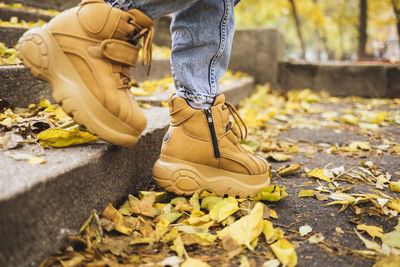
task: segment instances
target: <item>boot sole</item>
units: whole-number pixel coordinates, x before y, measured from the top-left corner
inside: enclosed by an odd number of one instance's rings
[[[115,116],[102,105],[86,85],[73,65],[69,60],[60,47],[55,39],[48,30],[46,26],[31,29],[22,36],[17,45],[17,55],[36,78],[50,83],[53,91],[53,96],[56,101],[69,116],[73,118],[75,122],[87,128],[91,133],[95,134],[100,138],[115,145],[126,146],[132,146],[136,144],[138,140],[139,133]]]
[[[186,161],[162,155],[159,160],[155,163],[153,170],[153,178],[158,185],[171,192],[181,195],[190,195],[207,190],[212,192],[219,196],[229,195],[230,196],[238,196],[242,198],[251,197],[255,196],[260,190],[260,189],[269,185],[270,181],[269,173],[258,175],[250,175],[240,174]]]

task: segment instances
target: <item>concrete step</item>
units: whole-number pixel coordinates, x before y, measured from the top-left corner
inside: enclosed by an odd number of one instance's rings
[[[28,29],[26,28],[16,27],[0,26],[0,42],[4,42],[7,47],[14,47],[17,43],[19,39]]]
[[[79,4],[80,0],[67,0],[69,1],[61,0],[4,0],[2,1],[8,4],[20,3],[26,6],[44,9],[48,9],[63,10],[74,6],[78,4]]]
[[[27,22],[32,21],[37,21],[40,19],[44,21],[48,21],[53,17],[48,15],[43,14],[19,9],[1,8],[0,9],[0,19],[4,21],[8,21],[13,17],[18,17],[19,21],[23,20]]]
[[[0,66],[0,98],[6,99],[9,103],[19,107],[25,107],[32,103],[36,103],[45,98],[53,100],[51,94],[51,89],[50,85],[35,78],[28,69],[23,66]],[[146,80],[160,79],[170,75],[170,64],[168,59],[155,59],[153,62],[151,71],[149,76],[147,76],[147,67],[142,66],[142,64],[138,64],[137,68],[131,70],[132,78],[138,81]]]
[[[10,158],[6,153],[34,153],[40,149],[38,145],[26,143],[23,147],[7,152],[0,151],[0,234],[1,238],[0,247],[0,266],[35,266],[48,255],[65,244],[65,237],[77,231],[82,223],[93,208],[101,210],[109,203],[117,203],[129,194],[148,188],[151,182],[151,168],[159,156],[162,139],[168,127],[169,121],[168,108],[154,107],[144,111],[148,121],[148,127],[142,135],[138,144],[132,148],[122,148],[100,141],[90,144],[60,149],[45,149],[46,164],[38,166],[30,165],[26,162],[16,161]],[[254,80],[248,78],[246,82],[233,84],[223,89],[228,96],[234,96],[240,92],[240,97],[230,97],[232,104],[237,105],[241,98],[249,94]]]

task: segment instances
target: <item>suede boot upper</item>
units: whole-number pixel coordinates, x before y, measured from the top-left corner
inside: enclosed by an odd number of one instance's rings
[[[264,159],[252,155],[239,144],[239,138],[244,139],[246,134],[241,129],[246,128],[234,109],[229,103],[225,103],[225,99],[224,95],[219,95],[216,99],[213,106],[208,110],[209,114],[207,116],[207,110],[197,110],[189,106],[183,98],[175,97],[170,97],[169,101],[171,121],[170,128],[164,140],[161,154],[169,157],[200,164],[236,173],[251,175],[257,175],[264,174],[269,172],[269,165]],[[215,130],[215,134],[211,133]],[[210,115],[212,119],[210,122]]]

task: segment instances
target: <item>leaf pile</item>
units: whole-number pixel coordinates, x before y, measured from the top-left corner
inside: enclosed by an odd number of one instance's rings
[[[3,65],[20,65],[22,62],[17,56],[16,50],[14,48],[10,48],[6,47],[4,43],[0,42],[0,66]]]
[[[27,22],[23,20],[19,20],[18,17],[17,17],[13,16],[15,17],[11,17],[9,21],[4,21],[0,19],[0,26],[9,27],[14,27],[29,28],[40,27],[46,24],[47,24],[47,22],[40,19],[36,21],[37,22],[31,21]]]
[[[223,198],[206,191],[199,194],[195,194],[189,198],[169,195],[165,192],[141,191],[138,198],[131,195],[117,210],[113,205],[109,204],[99,216],[94,210],[80,229],[80,235],[70,237],[71,247],[47,258],[40,266],[70,265],[72,262],[77,265],[99,266],[103,264],[110,266],[144,266],[147,264],[161,266],[178,266],[183,262],[182,266],[209,266],[206,262],[216,262],[227,263],[240,258],[249,251],[260,254],[264,258],[264,262],[274,260],[288,266],[295,266],[297,262],[297,256],[293,245],[285,239],[283,230],[274,227],[270,219],[275,217],[268,206],[261,202],[267,200],[276,201],[287,196],[285,190],[274,185],[263,189],[255,199],[237,199],[230,197]]]
[[[253,94],[242,102],[239,112],[250,127],[250,142],[243,143],[252,151],[281,166],[273,171],[279,179],[300,177],[310,180],[303,185],[294,185],[300,187],[307,187],[298,192],[297,196],[301,198],[310,198],[320,202],[321,210],[325,206],[339,206],[338,212],[345,217],[349,208],[352,215],[348,217],[348,222],[355,227],[354,234],[360,238],[368,250],[361,250],[329,243],[321,233],[309,234],[312,230],[310,226],[299,229],[299,234],[312,244],[318,245],[331,254],[335,246],[342,255],[352,255],[375,259],[377,266],[400,266],[400,252],[397,241],[393,242],[388,237],[396,236],[399,226],[392,232],[385,232],[382,226],[399,219],[400,205],[400,180],[393,177],[400,175],[400,171],[389,172],[377,165],[376,161],[385,156],[396,162],[400,153],[400,138],[398,129],[400,129],[400,99],[387,99],[351,97],[342,98],[332,97],[324,92],[314,92],[310,90],[293,90],[283,93],[270,91],[268,85],[258,85]],[[288,131],[294,132],[308,129],[310,133],[317,133],[321,130],[357,136],[357,140],[349,140],[341,144],[330,141],[317,143],[278,138]],[[336,160],[323,167],[307,167],[314,158],[316,164],[323,154],[335,156]],[[335,164],[342,159],[358,160],[358,164],[345,166]],[[345,233],[337,227],[337,236]],[[287,165],[278,164],[285,161]]]
[[[18,10],[29,11],[27,12],[37,13],[50,16],[55,16],[59,14],[59,12],[55,10],[49,9],[46,10],[35,8],[25,6],[19,3],[8,4],[3,2],[0,2],[0,8],[14,9]]]
[[[81,128],[63,111],[59,105],[55,104],[51,104],[49,100],[43,100],[36,104],[32,104],[27,108],[12,108],[7,101],[0,99],[0,145],[4,151],[11,150],[16,148],[26,143],[39,143],[44,147],[50,146],[53,147],[62,147],[96,141],[97,137],[92,135]],[[33,157],[19,152],[14,153],[8,152],[7,155],[16,160],[29,160]]]

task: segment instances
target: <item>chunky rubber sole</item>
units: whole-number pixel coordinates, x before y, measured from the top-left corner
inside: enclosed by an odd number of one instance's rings
[[[22,36],[17,45],[17,52],[18,56],[35,77],[50,83],[53,91],[53,97],[61,106],[65,112],[73,118],[75,122],[87,128],[91,133],[95,134],[100,138],[115,145],[126,146],[134,146],[138,141],[139,133],[115,116],[103,106],[91,92],[82,79],[76,69],[64,53],[55,39],[48,30],[46,26],[31,29]]]
[[[166,190],[181,195],[189,195],[207,190],[213,192],[219,196],[229,195],[230,196],[238,196],[242,198],[255,196],[259,192],[261,188],[268,186],[270,182],[269,174],[255,175],[250,175],[240,174],[186,161],[161,155],[159,160],[155,164],[153,170],[153,178],[157,184]]]

